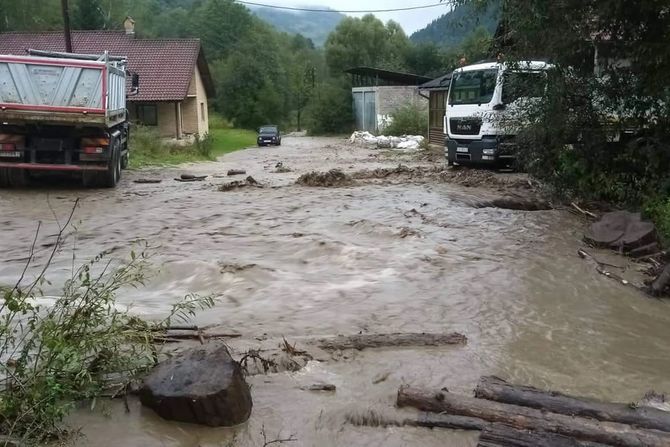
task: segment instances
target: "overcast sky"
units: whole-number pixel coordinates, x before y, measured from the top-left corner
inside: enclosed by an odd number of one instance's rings
[[[367,10],[401,8],[434,4],[439,3],[439,0],[306,0],[255,0],[261,3],[285,6],[304,6],[308,4],[312,7],[315,5],[328,7],[337,10]],[[432,21],[449,11],[449,7],[445,5],[436,7],[418,10],[387,13],[376,13],[375,15],[385,22],[389,20],[394,20],[400,23],[405,31],[408,35],[424,27]],[[365,14],[347,14],[354,16],[361,16]]]

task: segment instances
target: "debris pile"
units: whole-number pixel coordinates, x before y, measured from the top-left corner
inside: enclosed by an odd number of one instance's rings
[[[304,174],[296,180],[296,184],[313,187],[324,187],[345,186],[353,183],[350,177],[340,170],[336,169],[333,169],[327,172],[319,172],[315,171]]]
[[[406,151],[414,151],[420,149],[426,139],[422,136],[418,135],[405,135],[400,137],[392,136],[376,136],[366,131],[355,131],[352,135],[349,140],[351,144],[363,145],[383,149],[396,149]]]
[[[245,180],[241,180],[225,183],[219,186],[219,191],[224,192],[246,187],[253,187],[262,188],[263,186],[252,177],[248,176]]]

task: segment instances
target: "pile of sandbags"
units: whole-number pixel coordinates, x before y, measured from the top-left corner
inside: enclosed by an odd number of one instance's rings
[[[383,149],[396,149],[406,151],[418,150],[422,145],[425,139],[423,136],[417,135],[405,135],[400,137],[390,136],[376,136],[366,131],[355,131],[350,138],[350,143]]]

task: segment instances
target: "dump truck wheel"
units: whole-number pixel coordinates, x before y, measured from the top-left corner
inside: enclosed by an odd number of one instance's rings
[[[6,188],[10,187],[9,176],[9,169],[7,168],[0,168],[0,188]]]
[[[109,188],[114,188],[117,184],[121,176],[122,164],[118,141],[113,144],[112,157],[108,166],[108,170],[99,174],[100,182],[102,187]]]
[[[18,169],[2,168],[0,171],[0,187],[2,188],[19,187],[24,187],[27,183],[27,175],[26,171],[22,169]]]

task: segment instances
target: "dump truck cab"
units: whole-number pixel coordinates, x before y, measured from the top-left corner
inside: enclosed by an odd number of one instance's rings
[[[448,95],[444,123],[444,131],[447,136],[445,144],[446,156],[449,164],[472,164],[509,165],[515,160],[514,139],[517,130],[508,124],[504,126],[505,118],[523,100],[541,97],[544,93],[546,86],[546,71],[552,66],[545,62],[529,61],[512,65],[496,62],[488,62],[462,67],[454,71]]]

